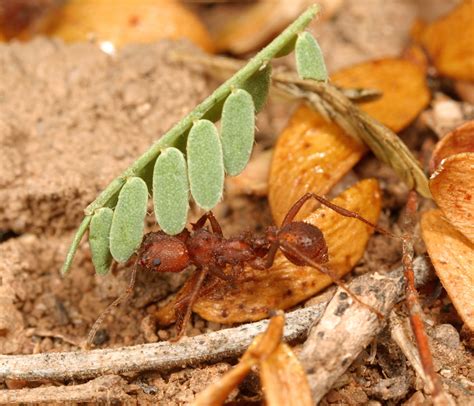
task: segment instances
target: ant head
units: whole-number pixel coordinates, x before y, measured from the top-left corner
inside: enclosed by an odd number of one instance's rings
[[[300,266],[305,265],[309,265],[304,258],[307,258],[319,264],[323,264],[328,262],[328,249],[323,234],[320,229],[310,224],[303,222],[291,222],[280,229],[277,235],[280,245],[281,250],[287,259],[296,265]]]
[[[185,243],[186,235],[170,236],[162,232],[157,232],[147,236],[139,253],[138,265],[147,270],[159,272],[179,272],[183,270],[189,265],[190,261],[189,254]]]

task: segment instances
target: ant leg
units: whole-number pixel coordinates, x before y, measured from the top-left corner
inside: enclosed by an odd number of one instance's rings
[[[211,265],[210,267],[209,265],[209,273],[220,279],[230,283],[233,283],[234,281],[234,277],[229,275],[225,274],[220,267]]]
[[[355,218],[370,226],[381,233],[392,237],[399,238],[400,237],[385,229],[380,227],[361,216],[357,213],[346,209],[332,203],[326,199],[314,193],[306,193],[292,206],[283,220],[282,227],[292,222],[294,218],[307,200],[313,198],[323,205],[328,207],[336,212],[341,215],[347,217]]]
[[[223,233],[221,228],[217,220],[214,216],[211,210],[202,216],[201,217],[194,225],[193,223],[193,230],[197,230],[203,227],[206,221],[209,220],[211,224],[212,231],[216,234],[223,236]]]
[[[354,294],[344,282],[340,280],[338,276],[334,274],[332,270],[317,263],[302,253],[292,245],[285,241],[280,243],[287,249],[297,255],[302,259],[308,264],[322,273],[330,277],[333,283],[334,283],[341,288],[355,301],[361,305],[367,308],[375,314],[376,314],[378,318],[383,319],[384,317],[379,311],[372,306],[365,303]]]
[[[177,336],[169,341],[175,342],[182,338],[185,332],[185,329],[190,319],[192,312],[192,308],[198,297],[201,287],[208,272],[208,268],[204,268],[195,270],[196,276],[193,281],[193,285],[190,295],[186,297],[187,298],[177,305],[180,307],[184,305],[186,306],[186,310],[183,317],[177,322],[178,326]]]
[[[128,286],[125,292],[116,299],[103,311],[95,322],[90,331],[88,335],[87,340],[85,345],[85,349],[89,349],[91,346],[98,330],[108,314],[122,302],[129,298],[133,291],[136,279],[136,275],[138,267],[138,259],[137,259],[132,270],[131,278]]]

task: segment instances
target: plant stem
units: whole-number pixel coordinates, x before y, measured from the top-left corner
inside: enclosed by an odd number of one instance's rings
[[[177,145],[181,136],[187,132],[195,121],[200,119],[214,106],[226,98],[233,88],[239,87],[257,71],[268,64],[283,47],[293,40],[295,36],[305,28],[317,14],[319,10],[318,5],[312,5],[267,46],[262,50],[232,77],[219,87],[207,98],[156,142],[128,168],[108,185],[92,203],[88,205],[84,211],[85,217],[75,235],[62,270],[63,275],[69,270],[76,250],[89,225],[92,216],[97,209],[110,205],[128,178],[132,176],[139,176],[146,166],[155,160],[163,149]]]

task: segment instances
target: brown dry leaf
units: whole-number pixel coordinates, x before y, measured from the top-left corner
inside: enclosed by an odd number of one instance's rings
[[[121,0],[118,7],[113,0],[69,0],[62,10],[55,26],[51,31],[51,35],[57,36],[66,41],[73,42],[86,41],[95,38],[99,43],[110,42],[117,48],[129,43],[144,43],[153,42],[163,39],[177,39],[186,38],[208,52],[212,52],[214,47],[209,33],[196,16],[175,0]]]
[[[426,107],[430,100],[430,93],[425,81],[424,70],[415,63],[406,60],[394,58],[388,58],[363,63],[341,70],[331,76],[331,81],[338,86],[350,88],[358,87],[376,89],[383,92],[383,96],[378,100],[358,104],[361,109],[397,133],[404,128]]]
[[[218,51],[226,51],[236,54],[244,54],[258,49],[262,47],[278,33],[281,31],[299,15],[303,11],[308,7],[314,4],[314,0],[297,0],[287,1],[261,0],[246,7],[239,7],[239,11],[229,14],[225,12],[218,21],[213,33]],[[342,0],[322,0],[317,2],[322,11],[322,18],[330,18],[342,4]]]
[[[428,53],[439,73],[452,78],[465,80],[474,81],[474,0],[465,0],[455,9],[450,13],[425,27],[418,36],[418,40]]]
[[[474,153],[469,152],[452,155],[443,160],[431,178],[429,185],[433,198],[451,224],[464,234],[472,243],[474,240]]]
[[[443,137],[437,144],[432,154],[432,157],[430,163],[430,171],[432,172],[436,169],[443,159],[455,154],[465,152],[474,152],[474,121],[470,121],[460,126]]]
[[[208,387],[203,392],[199,393],[192,404],[194,406],[217,406],[223,404],[234,388],[236,388],[245,377],[256,364],[270,356],[280,345],[284,324],[284,313],[280,313],[271,318],[267,329],[264,334],[257,335],[242,357],[239,363],[233,369],[228,372],[218,381]]]
[[[310,388],[308,382],[304,369],[288,345],[282,343],[278,347],[270,356],[261,362],[260,367],[260,376],[264,394],[267,405],[272,406],[288,405],[289,406],[309,406],[313,405]]]
[[[297,266],[289,262],[280,252],[269,270],[256,270],[246,266],[235,287],[227,282],[218,280],[211,293],[198,299],[192,310],[207,320],[225,324],[253,321],[267,317],[271,310],[289,308],[312,296],[332,283],[332,279],[311,267]],[[349,272],[362,256],[369,238],[373,231],[370,227],[355,219],[344,217],[325,207],[321,207],[304,220],[320,228],[325,237],[329,252],[329,267],[339,278]],[[375,179],[368,179],[359,182],[336,198],[332,202],[349,210],[355,211],[373,223],[377,222],[381,207],[381,199],[378,183]],[[169,324],[175,321],[175,299],[157,311],[156,318],[162,324]]]
[[[279,226],[290,208],[305,192],[313,192],[319,194],[326,194],[360,159],[366,150],[365,146],[347,134],[338,125],[326,121],[322,116],[303,104],[295,111],[283,133],[279,137],[274,151],[269,180],[269,201],[275,223]],[[309,202],[298,214],[297,219],[301,219],[305,217],[314,209],[315,205]]]
[[[439,210],[434,209],[423,214],[421,222],[421,227],[423,239],[427,247],[428,252],[437,274],[453,303],[460,316],[469,328],[474,331],[474,245],[443,218],[443,213]]]

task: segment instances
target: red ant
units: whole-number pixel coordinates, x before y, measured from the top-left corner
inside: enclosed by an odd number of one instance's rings
[[[238,275],[245,265],[261,270],[269,269],[272,265],[277,251],[279,248],[288,260],[298,266],[309,265],[330,276],[334,282],[345,289],[353,299],[365,306],[370,307],[362,302],[346,288],[345,284],[337,279],[325,265],[328,261],[328,248],[323,234],[319,228],[308,223],[293,220],[305,202],[312,198],[343,216],[355,218],[383,233],[393,236],[393,234],[377,226],[356,213],[340,207],[313,193],[305,193],[290,209],[284,219],[280,228],[273,226],[268,227],[263,236],[248,235],[243,237],[225,238],[219,225],[212,212],[205,213],[192,227],[192,232],[186,229],[176,236],[170,236],[161,231],[146,234],[138,251],[129,286],[126,292],[118,298],[103,312],[90,331],[87,343],[91,343],[106,314],[132,293],[138,268],[158,272],[180,272],[193,264],[196,269],[180,295],[177,305],[176,313],[178,321],[176,341],[184,335],[185,329],[192,313],[192,308],[197,299],[212,290],[212,283],[203,286],[207,276],[214,276],[215,281],[222,279],[236,284]],[[212,232],[203,226],[209,220]],[[224,271],[228,266],[231,270],[230,275]],[[374,313],[381,316],[377,310],[371,308]]]

